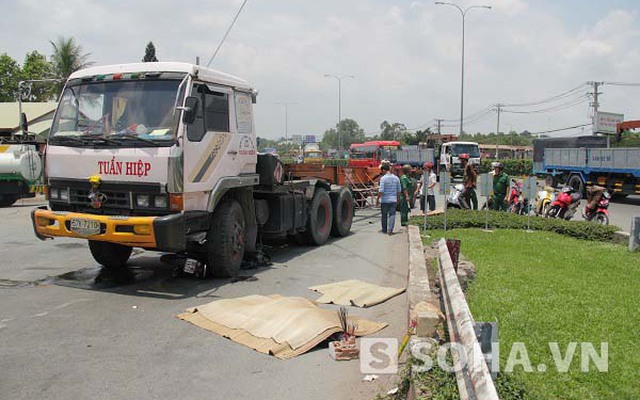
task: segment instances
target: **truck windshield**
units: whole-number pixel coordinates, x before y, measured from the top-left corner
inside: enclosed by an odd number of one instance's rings
[[[175,139],[176,117],[180,114],[173,112],[180,80],[152,80],[148,79],[124,81],[118,80],[81,83],[67,86],[62,94],[50,134],[50,142],[67,145],[92,145],[97,141],[104,146],[119,146],[124,147],[158,145],[171,145]]]
[[[460,154],[467,153],[471,158],[475,158],[480,157],[479,146],[476,144],[451,144],[451,152],[453,156],[459,156]]]

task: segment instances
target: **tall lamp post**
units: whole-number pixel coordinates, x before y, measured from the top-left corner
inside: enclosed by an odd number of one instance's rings
[[[341,117],[341,85],[342,79],[346,78],[350,78],[355,79],[355,76],[346,74],[325,74],[324,77],[333,78],[337,79],[338,85],[338,123],[337,127],[338,131],[338,144],[339,150],[342,150],[342,145],[341,134],[338,126],[342,118]]]
[[[285,112],[285,141],[289,140],[288,139],[288,109],[289,105],[294,105],[299,103],[296,102],[275,102],[275,104],[278,104],[284,106]]]
[[[440,1],[436,1],[435,4],[438,5],[447,5],[452,6],[459,10],[461,14],[462,18],[462,50],[461,73],[461,94],[460,117],[460,136],[463,132],[464,100],[464,77],[465,55],[465,18],[468,11],[475,8],[491,9],[493,7],[486,5],[476,5],[470,6],[464,9],[454,3]]]

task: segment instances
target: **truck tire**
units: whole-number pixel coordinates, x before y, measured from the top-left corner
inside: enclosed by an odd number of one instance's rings
[[[317,246],[322,245],[327,241],[332,229],[332,207],[331,200],[325,189],[321,188],[316,188],[309,210],[309,216],[306,227],[305,236],[306,241],[308,244]]]
[[[346,237],[350,232],[352,224],[354,211],[354,200],[351,193],[348,189],[344,188],[335,195],[331,196],[333,213],[333,218],[331,231],[331,235],[335,237]]]
[[[95,261],[107,268],[121,268],[125,266],[132,252],[132,247],[121,245],[119,244],[101,241],[89,240],[89,247],[92,255]]]
[[[568,183],[567,181],[568,186],[572,187],[576,192],[581,194],[584,195],[584,184],[581,179],[579,175],[575,174],[569,178]]]
[[[8,207],[12,205],[17,201],[17,197],[9,195],[0,195],[0,207],[5,208],[3,207]]]
[[[221,203],[214,212],[210,229],[207,236],[207,264],[213,276],[224,278],[235,277],[239,272],[244,255],[245,249],[245,224],[243,211],[239,203],[234,200]]]

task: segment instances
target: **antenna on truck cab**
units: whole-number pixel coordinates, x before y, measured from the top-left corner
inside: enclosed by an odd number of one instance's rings
[[[211,58],[207,64],[207,68],[208,68],[220,49],[222,45],[226,39],[230,31],[234,25],[237,19],[244,7],[248,0],[244,0],[240,8],[237,13],[233,19],[231,24],[227,30],[221,41],[217,47],[214,53]]]

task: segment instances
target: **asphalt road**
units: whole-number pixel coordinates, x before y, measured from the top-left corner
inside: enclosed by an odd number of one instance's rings
[[[316,299],[318,295],[306,288],[314,285],[355,278],[389,286],[406,286],[408,253],[406,234],[389,237],[378,233],[378,210],[364,211],[357,216],[352,235],[319,247],[285,247],[272,249],[273,266],[243,271],[240,280],[199,280],[189,277],[171,277],[171,267],[161,262],[157,253],[140,252],[131,259],[126,273],[112,274],[99,268],[92,259],[85,241],[58,239],[41,243],[33,235],[28,217],[35,201],[29,200],[0,210],[3,249],[0,273],[0,399],[172,399],[340,399],[373,398],[395,386],[395,376],[382,376],[374,382],[363,382],[358,361],[337,362],[330,359],[326,344],[296,358],[284,361],[254,351],[176,318],[184,309],[219,299],[239,297],[251,294],[279,294]],[[351,313],[391,324],[375,336],[401,338],[406,330],[406,298],[404,294],[369,309],[350,308]]]

